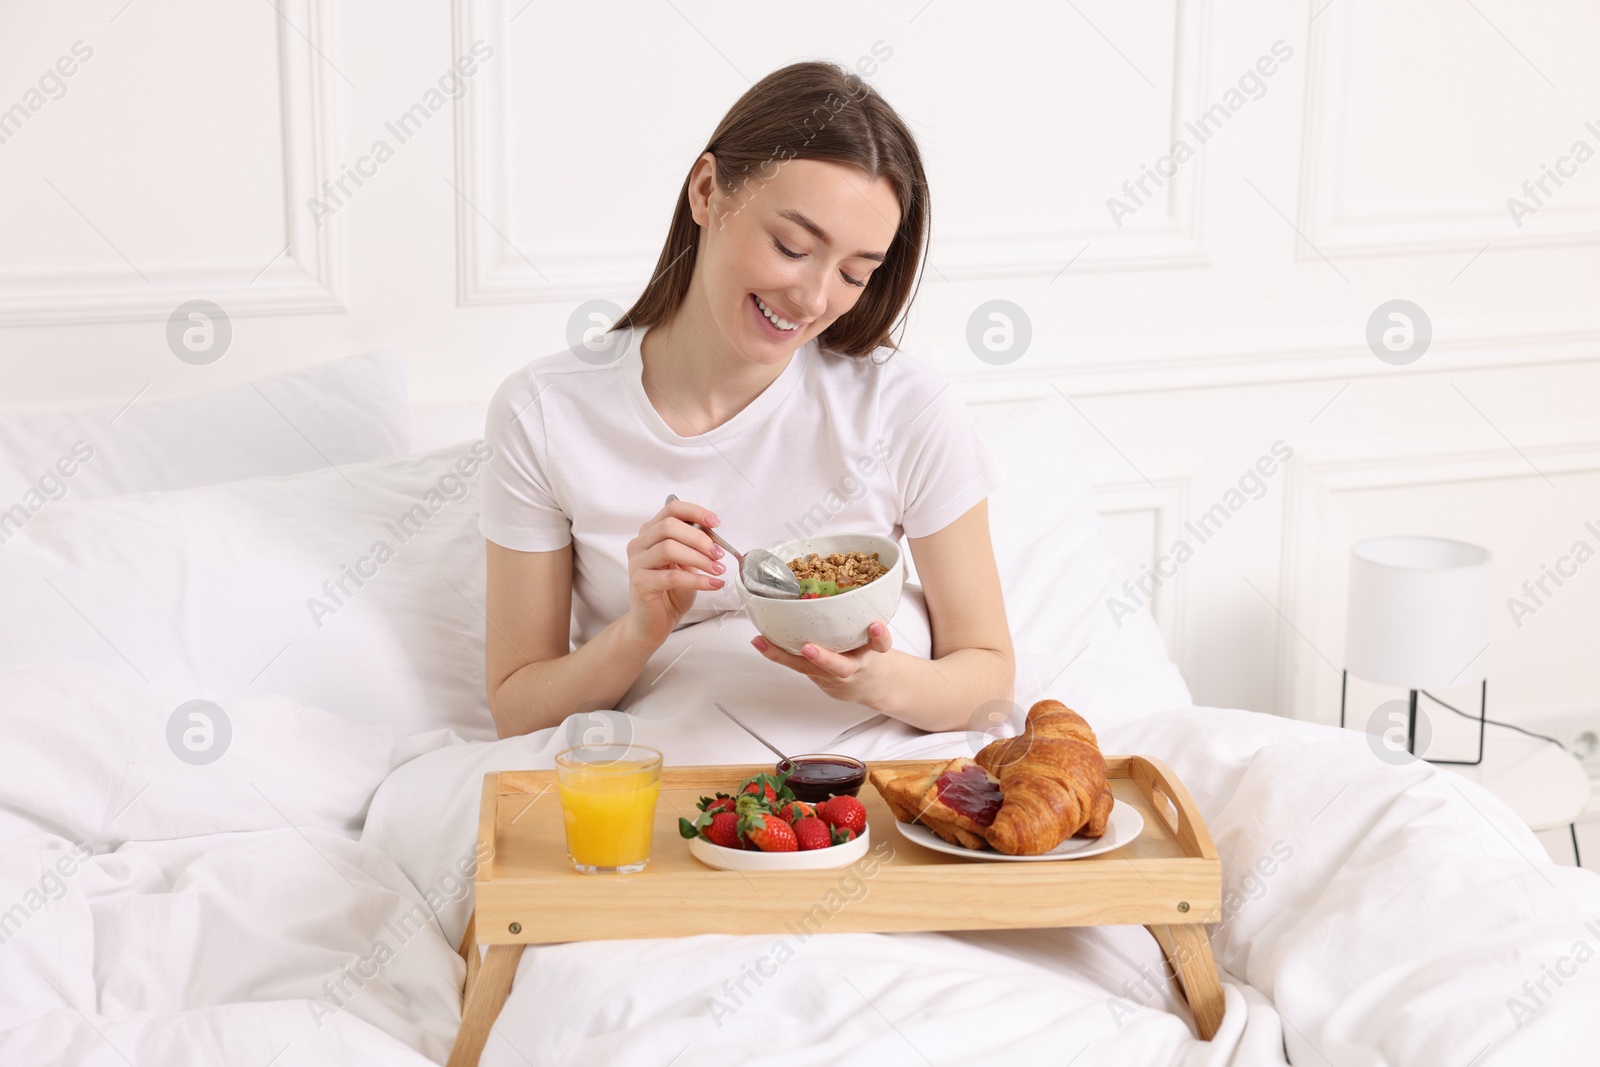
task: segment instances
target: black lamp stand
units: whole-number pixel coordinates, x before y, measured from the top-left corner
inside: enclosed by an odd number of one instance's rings
[[[1486,700],[1487,678],[1482,681],[1480,696],[1479,734],[1477,757],[1471,761],[1434,759],[1426,761],[1437,764],[1450,765],[1476,766],[1482,763],[1484,750],[1486,719]],[[1407,751],[1414,755],[1418,698],[1419,690],[1413,689],[1409,691],[1409,706],[1407,744]],[[1340,728],[1345,727],[1348,669],[1341,671],[1341,687]]]

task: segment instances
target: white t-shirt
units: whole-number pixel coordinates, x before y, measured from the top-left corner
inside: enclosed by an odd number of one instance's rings
[[[581,646],[628,610],[627,544],[672,493],[719,515],[718,533],[742,552],[820,533],[853,532],[919,537],[937,532],[984,499],[1000,484],[1000,476],[961,398],[946,376],[928,364],[886,347],[859,359],[820,348],[814,339],[797,350],[777,379],[732,419],[700,436],[681,437],[665,423],[643,390],[639,330],[625,330],[623,357],[607,365],[590,364],[568,349],[532,362],[500,385],[488,409],[486,437],[494,453],[485,470],[479,528],[486,538],[515,551],[549,551],[574,543],[573,642]],[[730,581],[720,590],[700,592],[678,629],[742,607]]]

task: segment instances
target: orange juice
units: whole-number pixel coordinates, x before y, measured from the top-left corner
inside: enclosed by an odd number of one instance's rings
[[[583,746],[558,756],[558,782],[568,853],[576,868],[586,873],[639,871],[647,864],[650,854],[661,767],[659,754],[633,746],[619,758],[618,746]]]

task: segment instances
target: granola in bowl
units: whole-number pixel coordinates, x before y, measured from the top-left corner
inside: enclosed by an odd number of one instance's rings
[[[815,552],[789,560],[788,565],[800,583],[802,599],[836,595],[869,583],[887,573],[889,568],[880,562],[878,552],[846,551],[822,556]]]

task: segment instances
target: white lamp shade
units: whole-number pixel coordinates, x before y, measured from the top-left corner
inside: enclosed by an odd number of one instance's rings
[[[1437,688],[1484,679],[1492,609],[1491,554],[1482,547],[1442,538],[1402,536],[1365,540],[1352,546],[1348,600],[1345,666],[1353,674],[1374,682],[1410,689]]]

